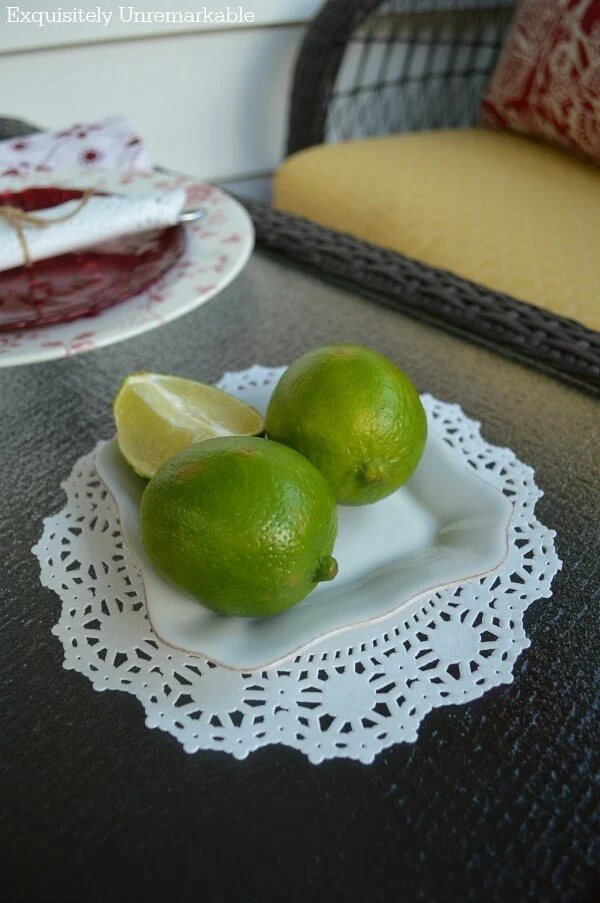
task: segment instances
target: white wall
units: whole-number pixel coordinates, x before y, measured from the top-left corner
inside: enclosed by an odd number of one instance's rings
[[[157,163],[227,185],[250,196],[268,197],[271,173],[283,157],[287,122],[287,106],[295,57],[307,23],[321,4],[321,0],[253,0],[241,4],[244,12],[255,14],[255,25],[217,27],[213,24],[126,23],[119,19],[118,4],[100,2],[100,10],[114,13],[107,28],[99,22],[84,24],[7,22],[6,7],[0,6],[0,114],[20,116],[48,128],[65,127],[75,121],[95,120],[116,114],[130,115]],[[143,0],[136,9],[146,11],[201,9],[205,5],[188,1],[187,6],[175,5],[166,0]],[[9,0],[7,6],[19,6],[19,12],[58,10],[45,0],[18,4],[18,0]],[[237,11],[240,4],[206,1],[207,11]],[[93,14],[99,5],[88,0],[78,0],[77,7]],[[62,10],[74,9],[63,1]]]

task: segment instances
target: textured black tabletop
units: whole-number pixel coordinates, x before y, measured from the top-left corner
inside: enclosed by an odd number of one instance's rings
[[[423,325],[258,252],[240,277],[220,296],[179,321],[119,345],[64,360],[0,371],[0,531],[3,563],[0,584],[1,805],[2,809],[1,899],[10,900],[299,900],[318,893],[329,900],[452,901],[593,900],[600,896],[598,711],[600,660],[600,402],[585,393],[430,326]],[[421,390],[460,404],[468,415],[482,421],[483,435],[493,443],[509,446],[536,470],[536,481],[545,494],[536,508],[541,521],[557,531],[556,548],[565,565],[554,581],[554,597],[531,606],[524,620],[531,644],[515,665],[515,681],[466,706],[436,709],[423,720],[417,743],[396,745],[367,766],[351,761],[331,761],[315,767],[296,751],[271,745],[241,762],[217,752],[187,755],[170,735],[146,729],[141,705],[126,693],[96,693],[83,675],[62,669],[62,647],[50,631],[61,609],[57,596],[40,585],[38,563],[29,550],[41,535],[42,519],[65,503],[60,484],[78,457],[112,432],[111,398],[125,373],[146,368],[214,382],[225,369],[284,364],[312,346],[339,339],[372,345],[405,368]]]

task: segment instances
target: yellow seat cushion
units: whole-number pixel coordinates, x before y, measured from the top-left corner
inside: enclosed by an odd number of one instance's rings
[[[275,203],[278,207],[441,268],[600,329],[600,168],[536,141],[514,135],[478,129],[413,133],[314,147],[291,156],[282,166],[275,177]]]

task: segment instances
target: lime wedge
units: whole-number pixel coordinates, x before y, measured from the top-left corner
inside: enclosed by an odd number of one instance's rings
[[[263,418],[256,410],[221,390],[192,380],[142,371],[126,377],[114,399],[113,408],[117,431],[117,440],[122,454],[136,473],[147,478],[152,477],[161,465],[182,449],[205,439],[228,436],[254,436],[264,431]]]

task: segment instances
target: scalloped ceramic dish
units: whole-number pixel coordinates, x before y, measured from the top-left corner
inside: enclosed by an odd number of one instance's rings
[[[265,619],[226,618],[210,612],[165,582],[150,564],[141,545],[139,526],[140,498],[146,483],[130,470],[113,439],[99,450],[96,460],[97,473],[117,503],[124,542],[139,569],[144,584],[148,614],[154,632],[164,643],[240,671],[257,671],[281,662],[325,637],[389,617],[436,590],[484,576],[499,567],[506,557],[512,504],[501,492],[483,481],[459,461],[449,446],[431,430],[420,466],[403,488],[375,505],[357,508],[339,507],[339,532],[334,551],[340,570],[334,581],[320,585],[297,605],[276,617]],[[244,391],[244,400],[264,412],[272,389],[257,385],[252,391]]]

